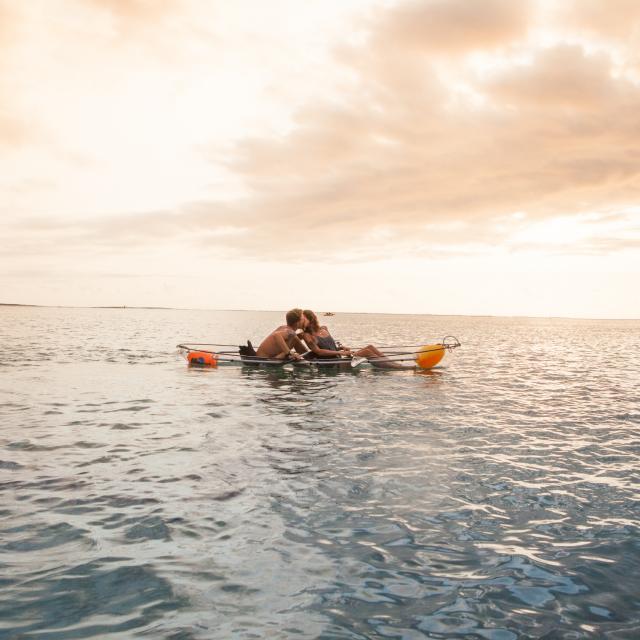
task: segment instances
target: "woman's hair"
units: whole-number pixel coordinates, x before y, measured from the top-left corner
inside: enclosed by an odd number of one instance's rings
[[[307,330],[312,333],[318,332],[320,328],[318,319],[315,313],[311,310],[307,309],[303,311],[303,314],[307,319],[309,323]]]

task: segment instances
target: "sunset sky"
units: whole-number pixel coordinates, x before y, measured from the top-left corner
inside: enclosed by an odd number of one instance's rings
[[[283,309],[299,306],[338,311],[640,318],[640,2],[636,0],[426,0],[418,1],[364,0],[33,0],[0,2],[0,302],[66,305],[137,305],[231,309]]]

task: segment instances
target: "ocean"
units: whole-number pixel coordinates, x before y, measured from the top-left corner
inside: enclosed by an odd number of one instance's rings
[[[325,318],[333,334],[345,344],[426,344],[454,334],[463,345],[430,371],[266,369],[235,366],[201,369],[187,367],[174,348],[178,342],[255,343],[283,319],[273,312],[1,307],[0,324],[0,639],[134,638],[191,639],[396,639],[639,638],[640,630],[640,321],[348,314]]]

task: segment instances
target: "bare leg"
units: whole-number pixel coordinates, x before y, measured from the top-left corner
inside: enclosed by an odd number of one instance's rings
[[[386,356],[382,352],[372,345],[369,345],[357,351],[355,354],[358,357],[367,357],[382,358]]]
[[[364,357],[376,359],[375,365],[379,367],[398,369],[404,369],[407,367],[401,363],[388,360],[383,352],[372,345],[368,345],[354,354],[359,357]]]

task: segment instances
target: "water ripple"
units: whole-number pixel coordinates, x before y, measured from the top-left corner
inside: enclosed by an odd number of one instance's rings
[[[640,628],[640,493],[640,324],[631,322],[339,315],[332,319],[336,334],[348,342],[408,342],[419,336],[457,334],[465,345],[439,369],[421,374],[369,370],[323,371],[226,368],[190,370],[171,353],[177,338],[210,336],[228,343],[263,334],[279,318],[269,313],[35,309],[3,310],[1,368],[10,374],[0,384],[0,638],[326,638],[483,638],[501,640],[524,638],[636,638]]]

